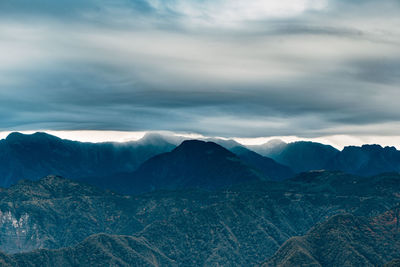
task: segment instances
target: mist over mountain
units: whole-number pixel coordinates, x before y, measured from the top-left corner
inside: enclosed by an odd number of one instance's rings
[[[265,156],[275,156],[281,153],[284,148],[288,145],[287,143],[279,139],[274,139],[260,145],[248,145],[247,147],[253,151],[254,151],[259,154]]]

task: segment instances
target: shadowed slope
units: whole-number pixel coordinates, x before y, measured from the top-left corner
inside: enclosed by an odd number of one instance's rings
[[[294,172],[288,167],[284,165],[278,163],[272,159],[267,157],[262,156],[244,147],[240,146],[237,146],[229,149],[234,153],[243,161],[249,165],[255,168],[261,172],[270,180],[283,180],[294,176]]]

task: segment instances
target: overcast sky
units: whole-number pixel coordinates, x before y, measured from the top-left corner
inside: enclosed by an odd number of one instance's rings
[[[246,138],[278,136],[296,136],[302,138],[320,138],[328,136],[343,136],[381,140],[400,140],[400,0],[203,0],[35,0],[2,0],[0,6],[0,131],[53,130],[95,130],[136,131],[161,130],[196,133],[209,136],[238,137]]]

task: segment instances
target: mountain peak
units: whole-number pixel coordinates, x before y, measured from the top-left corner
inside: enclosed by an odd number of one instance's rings
[[[6,141],[11,142],[30,141],[49,140],[59,140],[61,139],[57,137],[43,132],[36,132],[32,134],[25,134],[18,132],[12,132],[6,137]]]
[[[218,154],[227,156],[236,157],[236,155],[231,152],[217,143],[198,140],[184,140],[178,147],[174,149],[174,151],[179,152],[185,151],[194,155],[205,154]]]
[[[234,154],[216,143],[197,140],[187,140],[170,152],[164,153],[156,156],[143,163],[133,175],[133,177],[124,179],[121,183],[130,183],[124,187],[126,191],[133,190],[133,193],[138,193],[160,189],[165,190],[171,189],[176,190],[192,188],[199,188],[209,190],[213,190],[223,188],[235,184],[264,179],[261,173],[244,163]]]
[[[24,135],[25,137],[25,135],[19,132],[13,132],[9,134],[6,138],[6,140],[10,140],[23,138]]]

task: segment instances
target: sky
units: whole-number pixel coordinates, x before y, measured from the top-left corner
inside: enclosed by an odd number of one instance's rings
[[[123,140],[140,137],[145,131],[167,131],[208,136],[233,137],[246,143],[260,143],[275,137],[291,140],[301,139],[321,141],[339,146],[363,143],[400,144],[400,0],[252,0],[58,0],[2,0],[0,5],[0,136],[11,131],[48,131],[76,139],[103,140]]]

